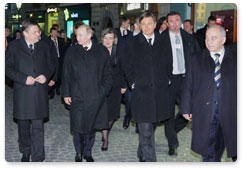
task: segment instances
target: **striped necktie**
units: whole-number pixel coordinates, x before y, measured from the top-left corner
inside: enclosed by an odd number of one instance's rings
[[[219,60],[220,54],[217,53],[213,56],[215,56],[215,61],[214,59],[215,63],[215,66],[214,79],[217,87],[219,87],[219,86],[221,82],[221,70],[220,72],[221,66]]]

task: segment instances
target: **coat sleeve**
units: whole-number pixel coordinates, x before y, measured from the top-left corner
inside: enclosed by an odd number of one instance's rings
[[[63,66],[62,78],[61,93],[62,97],[70,97],[71,95],[70,90],[68,89],[70,89],[71,73],[70,64],[70,60],[71,58],[69,57],[70,53],[70,50],[67,50],[66,54],[65,54]]]
[[[6,59],[5,64],[5,70],[6,76],[15,82],[17,82],[21,84],[25,85],[26,80],[28,76],[28,75],[15,69],[16,60],[15,59],[15,54],[17,53],[15,47],[16,46],[15,43],[12,43],[8,45],[5,56]]]
[[[188,64],[185,78],[184,85],[182,88],[181,103],[180,115],[181,114],[192,114],[191,110],[192,100],[193,84],[193,62],[192,64],[193,60],[193,57],[192,57]]]
[[[100,88],[99,89],[99,94],[102,96],[108,96],[110,91],[112,87],[112,70],[110,60],[108,56],[108,52],[107,55],[105,57],[104,66],[102,78],[102,83]]]
[[[46,74],[47,81],[51,80],[51,79],[54,75],[55,73],[56,75],[56,55],[53,54],[53,50],[52,46],[50,46],[48,45],[47,61],[48,67],[49,68],[46,72],[45,74]]]

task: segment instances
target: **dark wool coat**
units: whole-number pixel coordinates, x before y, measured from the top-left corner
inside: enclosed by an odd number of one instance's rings
[[[12,41],[9,45],[6,52],[6,75],[14,81],[13,94],[13,114],[14,118],[23,120],[30,119],[41,119],[45,118],[49,116],[48,86],[47,85],[48,81],[53,74],[55,70],[55,58],[51,54],[51,49],[48,43],[43,42],[45,41],[40,41],[34,44],[34,52],[32,55],[24,38],[16,40]],[[46,83],[44,84],[35,83],[34,85],[26,85],[25,83],[28,76],[36,77],[41,74],[43,74],[47,79]]]
[[[87,134],[91,132],[94,128],[103,129],[108,127],[108,119],[107,112],[106,97],[109,93],[112,85],[112,76],[111,67],[108,50],[104,46],[100,45],[93,44],[90,50],[86,51],[83,49],[82,45],[75,45],[69,48],[66,53],[64,61],[62,84],[61,88],[61,92],[63,97],[71,97],[72,101],[70,108],[71,130],[82,134]]]
[[[159,34],[155,33],[155,38],[153,46],[150,46],[142,33],[141,33],[127,41],[128,44],[126,60],[128,62],[122,66],[124,66],[125,76],[131,89],[134,82],[135,88],[131,90],[131,103],[132,119],[136,122],[142,122],[153,123],[163,121],[169,117],[169,96],[168,89],[169,83],[168,74],[169,58],[164,57],[163,53],[161,52],[161,48],[162,44]]]
[[[213,108],[213,102],[214,84],[215,86],[214,78],[214,74],[215,64],[213,59],[211,58],[210,53],[206,48],[200,53],[196,53],[192,58],[187,70],[184,90],[182,94],[181,113],[184,114],[192,113],[192,142],[191,146],[192,150],[202,155],[207,155],[208,151],[208,147],[210,126],[211,116]],[[220,123],[223,131],[224,141],[226,148],[228,156],[232,157],[237,155],[237,56],[232,54],[230,50],[226,48],[224,57],[221,66],[221,80],[222,78],[221,86],[222,84],[221,94],[219,106]]]

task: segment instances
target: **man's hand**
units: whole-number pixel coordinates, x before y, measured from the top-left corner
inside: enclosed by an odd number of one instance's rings
[[[183,117],[189,121],[192,121],[192,114],[183,114]]]
[[[50,87],[55,85],[55,81],[51,80],[50,81],[48,84],[49,87],[50,85]]]
[[[43,75],[39,75],[39,76],[35,78],[35,81],[41,84],[44,84],[46,81],[46,77]]]
[[[64,97],[64,100],[67,105],[71,105],[72,99],[71,101],[71,97]]]
[[[33,85],[35,83],[35,79],[31,76],[28,76],[25,83],[27,85]]]
[[[121,94],[124,94],[125,93],[127,89],[125,88],[121,88]]]

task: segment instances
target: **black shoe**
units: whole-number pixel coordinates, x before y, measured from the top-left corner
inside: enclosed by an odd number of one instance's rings
[[[84,156],[84,159],[88,162],[94,162],[94,160],[92,156]]]
[[[21,162],[30,162],[30,155],[23,155],[21,159]]]
[[[129,127],[130,123],[130,119],[124,119],[123,122],[123,128],[126,129]]]
[[[177,156],[177,148],[169,148],[169,150],[168,155],[173,156],[173,155]]]
[[[103,151],[107,151],[108,150],[108,146],[109,142],[107,141],[103,141],[103,143],[101,149]],[[105,147],[105,145],[106,145],[106,146]]]
[[[139,162],[146,162],[145,158],[143,156],[139,156]]]
[[[60,95],[60,90],[58,89],[56,89],[56,94],[59,95]]]
[[[78,153],[76,153],[75,158],[75,162],[82,162],[82,155]]]

